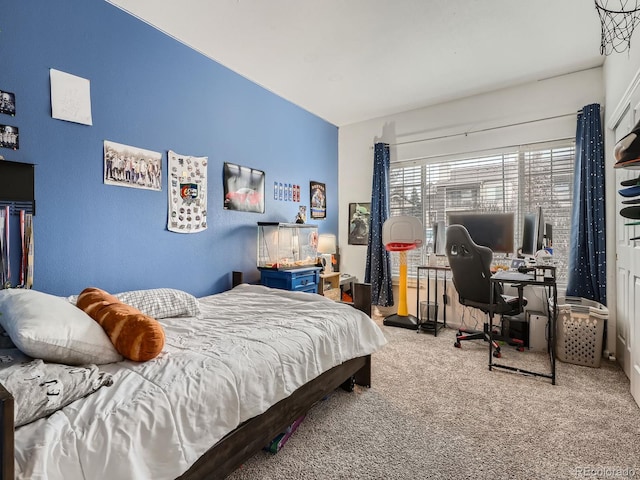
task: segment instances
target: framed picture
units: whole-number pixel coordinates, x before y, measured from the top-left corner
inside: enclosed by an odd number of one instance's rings
[[[366,203],[363,202],[359,203],[349,203],[349,221],[348,244],[353,245],[367,245],[368,241],[370,222],[370,202]]]
[[[256,169],[225,162],[223,168],[224,198],[224,209],[258,213],[264,213],[265,203],[265,172]]]
[[[162,153],[105,140],[103,144],[104,174],[103,184],[159,191],[162,191]]]
[[[0,125],[0,147],[7,148],[15,150],[19,149],[19,132],[18,127],[7,125]]]
[[[7,92],[0,90],[0,113],[9,115],[14,116],[16,112],[15,97],[15,93]]]
[[[326,218],[326,188],[324,183],[322,183],[311,181],[310,184],[310,219],[322,219]]]
[[[172,232],[179,233],[197,233],[207,229],[207,205],[208,157],[197,157],[179,154],[169,149],[168,154],[168,167],[169,177],[168,182],[169,196],[167,229]]]

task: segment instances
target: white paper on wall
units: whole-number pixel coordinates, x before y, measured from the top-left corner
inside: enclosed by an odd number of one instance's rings
[[[207,173],[208,157],[196,157],[181,155],[169,150],[168,155],[168,222],[167,227],[169,231],[180,233],[196,233],[207,229]]]
[[[50,69],[51,97],[52,117],[54,118],[87,125],[92,125],[92,120],[90,90],[90,81],[86,79],[54,69]]]

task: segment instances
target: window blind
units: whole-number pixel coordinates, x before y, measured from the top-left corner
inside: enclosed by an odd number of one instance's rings
[[[552,224],[554,259],[557,263],[558,283],[566,283],[575,154],[575,141],[571,139],[549,143],[528,145],[469,155],[464,158],[443,157],[392,163],[390,173],[390,215],[413,215],[421,219],[425,228],[426,238],[425,247],[408,252],[407,262],[411,267],[427,263],[427,255],[433,251],[433,224],[438,221],[447,222],[447,215],[452,212],[496,213],[511,212],[515,213],[515,245],[518,249],[522,242],[523,216],[541,206],[545,222]],[[398,273],[397,259],[392,257],[394,275]],[[409,276],[415,276],[416,270],[409,267]]]

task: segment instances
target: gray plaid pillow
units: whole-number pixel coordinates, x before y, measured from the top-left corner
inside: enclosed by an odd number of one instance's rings
[[[123,292],[115,295],[120,301],[133,307],[139,310],[146,315],[157,319],[171,317],[182,317],[180,316],[195,317],[200,313],[199,304],[198,300],[192,295],[180,290],[165,288],[159,288],[157,289],[151,289]]]

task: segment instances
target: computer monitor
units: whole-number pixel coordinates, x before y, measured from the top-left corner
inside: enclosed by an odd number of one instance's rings
[[[552,224],[549,223],[545,223],[544,240],[544,246],[547,247],[551,248],[553,245],[553,239],[552,228],[553,230]]]
[[[444,256],[446,253],[446,227],[444,221],[438,221],[433,224],[433,230],[434,254],[438,256]]]
[[[525,214],[524,221],[522,239],[521,254],[524,256],[535,256],[536,252],[544,248],[544,235],[545,225],[541,207],[537,207],[535,212]]]
[[[472,239],[476,244],[488,247],[495,253],[503,253],[510,254],[514,252],[514,213],[483,213],[461,212],[453,212],[448,214],[448,225],[458,224],[463,225],[469,233]]]

